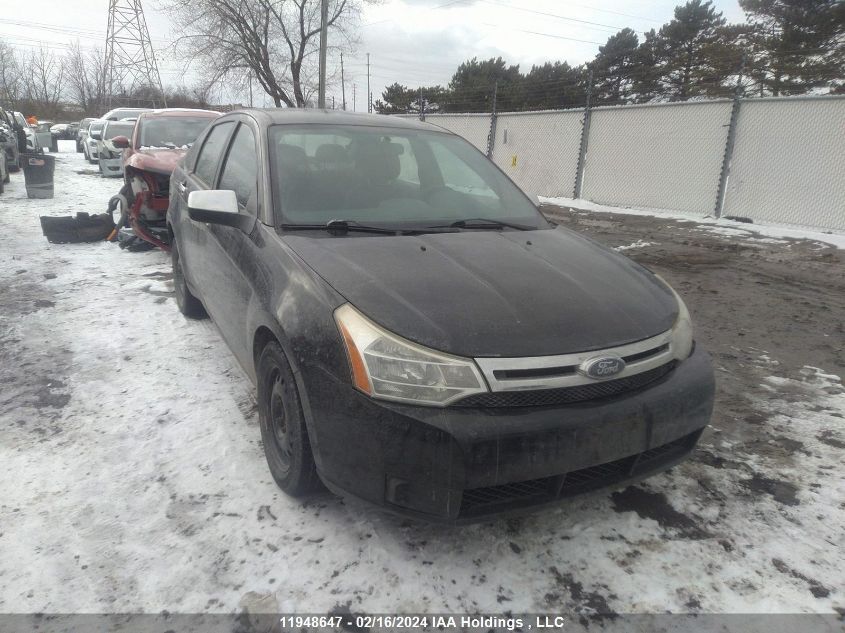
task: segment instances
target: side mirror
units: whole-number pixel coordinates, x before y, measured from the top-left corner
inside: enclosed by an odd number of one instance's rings
[[[249,215],[240,213],[235,192],[231,190],[199,190],[190,192],[188,199],[188,214],[192,221],[235,227],[245,232],[250,232],[254,226],[255,218]]]
[[[130,142],[128,138],[124,136],[117,136],[112,139],[112,143],[115,148],[122,149],[126,149],[130,147]]]
[[[91,133],[90,136],[95,140],[100,140],[103,138],[102,137],[101,133]]]

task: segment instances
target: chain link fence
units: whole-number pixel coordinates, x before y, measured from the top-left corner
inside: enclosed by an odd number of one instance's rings
[[[523,112],[498,115],[491,159],[525,191],[534,194],[549,196],[571,196],[575,180],[584,110],[571,110],[552,112]]]
[[[720,101],[601,107],[592,110],[587,148],[585,156],[582,197],[602,204],[676,210],[702,216],[714,212],[714,202],[728,131],[727,122],[730,115],[731,101]]]
[[[806,97],[743,100],[738,115],[735,145],[730,163],[725,196],[724,214],[745,216],[756,221],[791,224],[845,231],[845,99]]]
[[[594,107],[590,109],[480,114],[428,114],[424,120],[459,134],[488,155],[526,192],[551,197],[574,197],[576,180],[580,174],[582,199],[609,205],[681,212],[697,216],[740,216],[757,221],[845,231],[845,95],[750,98]]]

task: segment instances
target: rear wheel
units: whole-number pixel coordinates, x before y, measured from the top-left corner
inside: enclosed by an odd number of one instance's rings
[[[317,474],[297,386],[287,358],[277,342],[271,341],[264,348],[259,357],[256,369],[258,388],[259,417],[263,446],[270,471],[278,486],[286,493],[292,496],[303,496],[321,489],[322,485]]]
[[[175,238],[171,246],[171,255],[174,283],[174,288],[177,305],[181,313],[186,316],[193,319],[201,319],[208,316],[200,300],[195,297],[190,291],[185,280],[183,265],[182,261]]]

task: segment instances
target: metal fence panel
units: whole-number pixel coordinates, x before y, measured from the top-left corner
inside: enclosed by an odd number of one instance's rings
[[[496,136],[492,158],[523,190],[529,193],[547,196],[571,196],[575,180],[581,133],[583,110],[498,114]]]
[[[748,217],[760,221],[845,230],[845,98],[826,97],[742,100],[737,123],[736,141],[729,171],[723,214]]]
[[[490,127],[490,115],[483,113],[478,114],[438,114],[426,115],[425,122],[442,127],[459,135],[474,145],[481,151],[486,153],[488,135]]]
[[[631,106],[603,107],[593,109],[586,155],[582,197],[601,204],[675,210],[700,215],[713,214],[720,170],[726,142],[731,103],[727,100]]]

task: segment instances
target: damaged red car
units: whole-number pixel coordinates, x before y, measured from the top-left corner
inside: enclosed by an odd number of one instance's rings
[[[170,177],[176,165],[210,122],[219,117],[222,113],[207,110],[174,108],[144,112],[139,115],[131,138],[119,137],[111,139],[116,148],[123,149],[124,184],[119,196],[122,213],[120,225],[130,226],[137,237],[165,250],[169,250],[169,238],[165,220],[169,201]]]

